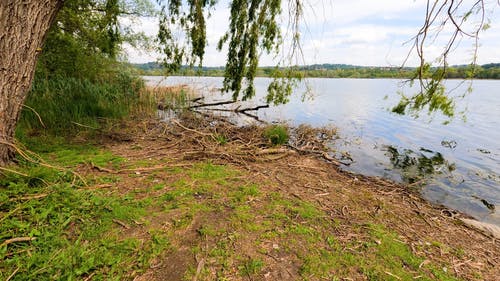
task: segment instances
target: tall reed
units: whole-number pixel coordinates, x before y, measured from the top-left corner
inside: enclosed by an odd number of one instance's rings
[[[84,79],[61,77],[47,79],[36,79],[26,101],[18,127],[22,130],[44,130],[48,132],[59,134],[70,134],[82,128],[99,128],[103,119],[119,119],[128,115],[132,108],[139,100],[139,92],[143,85],[143,81],[123,73],[117,75],[114,79],[106,82],[94,82]]]

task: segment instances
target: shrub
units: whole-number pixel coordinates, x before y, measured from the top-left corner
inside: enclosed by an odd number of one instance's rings
[[[282,125],[274,125],[269,127],[264,130],[264,137],[274,145],[276,146],[285,144],[288,142],[289,138],[288,128]]]

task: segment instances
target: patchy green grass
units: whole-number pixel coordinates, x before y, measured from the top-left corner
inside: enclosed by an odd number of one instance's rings
[[[448,265],[424,262],[427,258],[414,255],[407,245],[399,239],[397,234],[381,225],[371,224],[350,225],[351,237],[342,236],[343,226],[313,202],[307,202],[283,193],[274,192],[267,188],[271,183],[254,182],[246,172],[208,162],[194,164],[191,168],[179,169],[166,168],[144,175],[91,174],[84,179],[93,183],[111,183],[115,187],[127,186],[127,180],[142,177],[141,186],[127,189],[90,189],[70,170],[78,165],[88,163],[115,168],[160,165],[161,161],[130,161],[91,146],[63,145],[56,142],[43,145],[35,139],[30,142],[30,147],[49,163],[66,168],[57,169],[26,162],[14,169],[24,174],[7,173],[0,177],[0,257],[0,279],[23,280],[74,280],[90,278],[94,280],[115,280],[130,279],[147,271],[153,260],[163,259],[164,264],[175,263],[178,257],[169,253],[184,253],[179,250],[188,247],[186,260],[192,261],[195,256],[204,263],[181,264],[185,273],[179,279],[193,280],[194,276],[201,280],[261,279],[266,272],[273,272],[283,267],[278,257],[294,263],[285,263],[302,280],[340,280],[344,278],[364,278],[372,280],[455,280],[451,274],[442,269]],[[23,237],[33,241],[3,242],[17,237]],[[437,242],[432,247],[445,248]]]
[[[141,270],[146,267],[151,258],[168,247],[169,242],[160,236],[143,241],[133,237],[124,237],[121,233],[123,227],[118,224],[133,225],[133,221],[145,216],[149,203],[145,200],[135,200],[127,195],[121,196],[98,190],[88,190],[71,172],[28,163],[23,163],[19,170],[27,175],[9,174],[0,177],[0,213],[2,214],[0,222],[0,254],[2,261],[0,268],[0,278],[5,279],[15,272],[11,280],[69,280],[80,279],[92,276],[95,280],[104,279],[120,280],[135,270]],[[66,147],[41,154],[43,158],[50,159],[59,165],[74,165],[84,159],[97,163],[108,163],[118,158],[107,152],[101,152],[95,149],[73,149]],[[32,241],[6,243],[8,239],[21,237]]]
[[[262,269],[264,265],[263,261],[259,259],[249,259],[245,261],[244,260],[243,264],[238,267],[241,275],[244,276],[251,276],[256,274],[260,272]]]

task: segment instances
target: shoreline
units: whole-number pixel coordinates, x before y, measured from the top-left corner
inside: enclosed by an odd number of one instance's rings
[[[499,226],[498,217],[494,210],[495,198],[495,193],[488,193],[489,184],[494,184],[495,176],[494,172],[495,167],[486,166],[491,169],[492,178],[489,178],[488,168],[481,168],[482,162],[490,160],[472,153],[477,150],[480,151],[484,144],[471,145],[466,142],[471,140],[465,138],[465,146],[462,142],[456,152],[454,148],[444,146],[442,140],[453,139],[457,136],[457,130],[446,131],[445,127],[443,132],[434,130],[429,132],[430,138],[428,145],[422,141],[426,135],[417,135],[412,138],[408,136],[404,138],[398,138],[389,134],[388,135],[380,135],[380,129],[365,129],[377,138],[377,143],[378,149],[369,149],[368,146],[361,146],[337,144],[333,146],[348,153],[353,152],[362,163],[365,155],[369,160],[371,153],[378,156],[374,160],[369,162],[372,165],[359,169],[354,162],[353,169],[346,167],[346,170],[353,170],[359,173],[366,173],[378,176],[382,176],[387,173],[389,177],[397,180],[401,177],[408,177],[402,179],[400,183],[419,181],[429,176],[436,178],[437,184],[443,184],[446,188],[439,189],[432,197],[428,198],[432,203],[435,198],[439,199],[449,193],[451,196],[445,197],[442,203],[450,208],[454,208],[474,217],[479,221]],[[486,176],[480,176],[467,178],[470,184],[479,184],[478,188],[475,192],[472,188],[468,189],[462,185],[446,183],[447,178],[451,177],[455,180],[459,180],[476,171],[476,170],[484,172]],[[238,124],[245,124],[248,120],[253,121],[243,115],[231,113],[232,109],[230,107],[221,109],[222,114],[232,114],[228,118]],[[352,137],[356,142],[358,137],[365,145],[370,145],[370,140],[353,133],[346,126],[345,120],[340,117],[341,127],[342,132],[345,129],[351,133],[348,137]],[[403,157],[407,157],[412,161],[418,162],[419,166],[425,159],[430,161],[421,164],[430,166],[419,167],[410,163],[409,166],[398,166],[399,163],[394,163],[391,157],[395,157],[395,160],[404,161]],[[284,124],[294,124],[290,126],[298,127],[300,123],[295,122],[293,118],[300,114],[291,107],[292,113],[285,118]],[[399,132],[412,129],[411,123],[404,121],[395,125],[390,123],[388,126],[395,126],[399,125],[401,129],[394,129]],[[274,118],[280,114],[273,116],[271,111],[264,111],[265,114],[251,116],[256,119],[259,116],[268,116],[270,112],[272,117],[260,121],[269,122],[272,120],[282,120]],[[407,174],[406,168],[411,169],[438,169],[442,171],[437,173],[427,171],[420,173],[420,170]],[[378,115],[375,115],[374,122],[392,122],[385,119],[377,119]],[[309,124],[308,115],[298,117],[304,122]],[[444,163],[437,163],[442,154]],[[462,158],[454,156],[458,153],[463,153],[459,155],[466,155]],[[395,154],[391,151],[383,150],[387,147],[393,149]],[[468,166],[468,160],[473,162],[472,167]],[[318,123],[316,120],[311,118],[313,124]],[[396,138],[396,140],[388,141],[390,137]],[[338,116],[334,115],[332,119],[337,120]],[[424,129],[425,125],[422,127],[417,126],[418,129]],[[386,170],[382,170],[382,168],[390,169],[390,173]],[[456,172],[451,169],[455,169],[454,165],[457,165]],[[464,150],[473,151],[469,153],[464,152]],[[342,157],[336,153],[337,159]],[[478,195],[471,197],[470,193]],[[488,181],[483,185],[482,180]],[[197,90],[193,90],[195,97]],[[418,150],[423,147],[427,150]],[[206,109],[209,114],[211,109]],[[321,120],[319,125],[312,126],[321,126]],[[350,139],[343,139],[347,142]],[[454,202],[461,202],[459,205]],[[463,130],[468,129],[463,126]],[[363,132],[358,132],[358,134],[363,134]],[[208,94],[210,100],[211,94]],[[451,191],[447,189],[450,186]],[[287,112],[283,108],[282,111]],[[304,117],[307,121],[303,121]],[[453,190],[457,191],[455,194]]]
[[[59,209],[63,201],[64,211],[53,213],[63,217],[50,226],[42,217],[42,221],[55,235],[42,230],[32,238],[14,237],[3,242],[6,249],[5,263],[0,266],[0,274],[13,275],[21,279],[46,268],[60,268],[57,274],[82,279],[163,280],[167,276],[173,280],[319,280],[330,279],[359,280],[371,278],[381,280],[496,280],[500,263],[500,241],[465,224],[458,213],[449,209],[433,205],[402,185],[375,177],[368,177],[339,170],[337,165],[320,156],[303,150],[271,145],[263,133],[266,128],[254,126],[240,127],[231,125],[220,118],[198,117],[187,112],[166,121],[148,115],[114,123],[107,129],[79,134],[73,139],[63,141],[62,145],[36,135],[30,141],[36,152],[50,163],[44,172],[58,179],[52,184],[38,180],[42,188],[18,191],[14,180],[6,200],[12,205],[3,217],[8,225]],[[20,268],[14,257],[27,258],[46,252],[46,263],[38,263],[28,268]],[[322,144],[310,138],[318,132],[313,128],[302,128],[303,142],[319,149]],[[39,178],[38,166],[21,171]],[[82,257],[83,265],[71,258],[75,252]]]
[[[301,77],[302,80],[313,79],[355,79],[364,80],[362,79],[371,80],[401,80],[402,82],[409,81],[412,77],[334,77],[312,76]],[[202,77],[207,78],[224,78],[224,76],[218,75],[172,75],[164,76],[166,75],[144,74],[138,74],[138,76],[143,77],[166,77],[164,78],[173,77],[183,77],[187,78],[194,77],[198,78]],[[473,82],[474,80],[485,81],[499,81],[500,79],[486,78],[472,78],[474,79],[466,78],[447,78],[442,81],[469,81]],[[269,76],[258,76],[257,74],[256,78],[263,78],[274,79]]]
[[[356,228],[365,225],[381,225],[395,232],[414,253],[418,254],[420,245],[429,239],[440,245],[438,248],[460,249],[476,257],[483,256],[486,244],[492,254],[500,250],[500,243],[498,233],[492,234],[474,221],[470,221],[468,216],[442,206],[436,206],[422,198],[419,194],[405,188],[405,186],[385,179],[360,175],[340,170],[337,165],[313,155],[288,149],[275,149],[241,146],[240,142],[248,144],[252,140],[263,141],[258,133],[254,133],[255,127],[246,128],[209,126],[211,120],[200,121],[191,116],[186,119],[182,118],[176,119],[172,122],[160,123],[153,122],[154,130],[133,141],[143,147],[149,147],[160,154],[152,157],[169,157],[182,155],[176,165],[183,165],[189,163],[208,163],[230,167],[252,175],[250,182],[260,185],[267,182],[269,192],[277,192],[289,198],[316,205],[320,210],[351,231],[357,232]],[[211,135],[215,132],[230,136],[228,142],[222,145],[213,142]],[[492,266],[491,277],[483,276],[484,280],[493,280],[497,275],[498,257],[488,261]],[[118,155],[126,149],[121,144],[105,146]],[[158,273],[157,269],[147,272],[148,278]],[[165,152],[162,147],[167,147],[174,151]],[[159,145],[158,140],[171,140]],[[135,156],[127,154],[132,160]],[[466,279],[473,279],[470,274]],[[455,273],[461,272],[455,268]]]

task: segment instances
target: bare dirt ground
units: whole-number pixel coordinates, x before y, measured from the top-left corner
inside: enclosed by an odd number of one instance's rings
[[[138,189],[151,183],[162,183],[172,193],[180,178],[184,180],[185,186],[195,188],[205,185],[204,179],[185,172],[198,164],[222,165],[230,170],[230,176],[223,180],[218,179],[204,192],[197,191],[179,208],[172,208],[167,212],[152,212],[147,225],[139,224],[124,231],[124,236],[147,237],[153,228],[169,232],[171,248],[158,256],[146,272],[131,273],[131,279],[138,280],[303,280],[376,280],[447,279],[437,274],[443,272],[456,278],[468,280],[498,280],[500,273],[500,242],[492,236],[465,225],[459,218],[464,216],[441,206],[433,206],[419,197],[418,193],[398,184],[378,178],[360,176],[341,171],[333,159],[326,159],[322,153],[310,153],[306,151],[321,151],[320,145],[309,142],[307,149],[284,147],[271,147],[262,136],[262,129],[255,127],[233,127],[221,120],[197,119],[190,115],[166,123],[153,120],[126,123],[102,140],[102,146],[132,163],[146,163],[117,171],[102,167],[83,167],[81,173],[116,174],[122,179],[113,187],[123,193]],[[409,275],[402,276],[397,272],[382,269],[374,277],[367,268],[377,268],[371,261],[389,259],[376,249],[385,244],[389,235],[392,242],[401,243],[413,255],[419,259],[418,266],[398,262],[396,266]],[[247,192],[240,203],[228,197],[232,186],[249,186],[258,185],[258,193]],[[296,212],[284,212],[287,224],[276,220],[281,209],[307,204]],[[339,260],[322,250],[332,253],[345,253],[347,259]],[[164,196],[164,191],[158,190],[142,196]],[[319,212],[312,210],[313,216],[307,214],[308,206],[314,206]],[[363,256],[359,262],[349,261]],[[379,237],[377,229],[383,229]],[[198,207],[204,211],[194,212]],[[276,199],[284,204],[275,204]],[[212,207],[203,210],[203,205]]]

